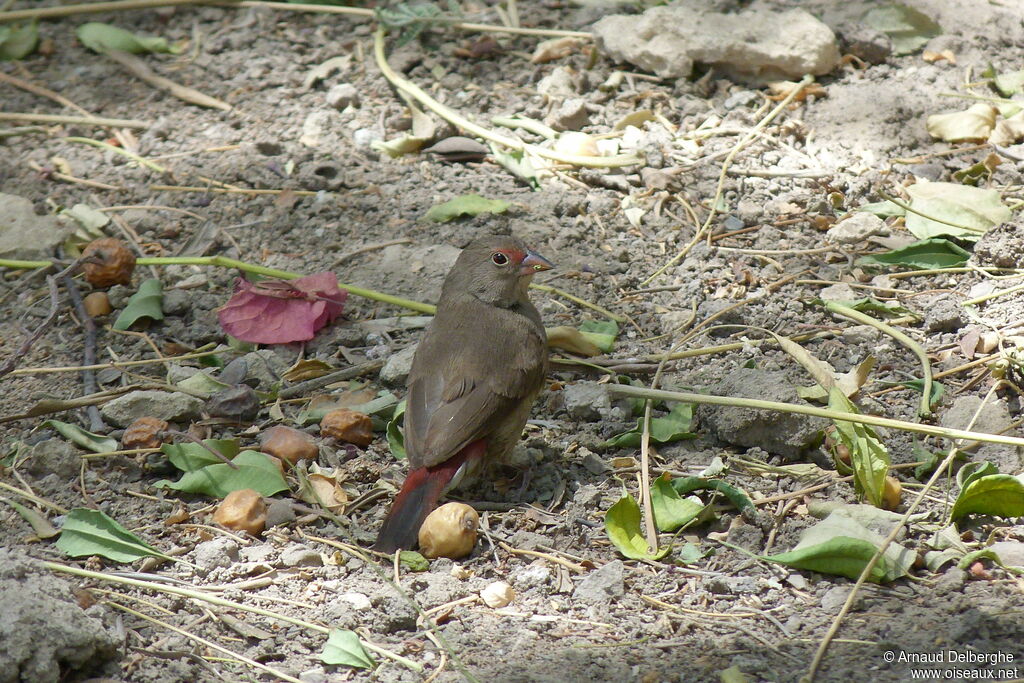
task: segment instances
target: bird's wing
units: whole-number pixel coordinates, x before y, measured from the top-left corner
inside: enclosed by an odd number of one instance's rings
[[[463,327],[448,325],[444,340],[430,330],[418,349],[410,377],[405,423],[405,436],[410,465],[414,467],[432,466],[445,461],[470,442],[488,436],[490,428],[522,401],[535,394],[543,380],[545,350],[543,338],[532,327],[514,319],[499,318],[494,329],[483,332],[470,326],[481,318],[463,313],[458,319],[470,323]]]

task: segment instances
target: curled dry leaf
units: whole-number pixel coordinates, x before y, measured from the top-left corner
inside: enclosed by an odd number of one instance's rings
[[[567,57],[576,52],[582,42],[581,38],[568,36],[557,38],[544,41],[538,44],[531,58],[531,63],[536,64],[544,63]]]
[[[978,103],[964,111],[932,115],[927,118],[927,130],[932,137],[949,142],[972,141],[981,142],[987,140],[994,128],[998,110],[990,104],[984,103]]]
[[[479,518],[477,512],[469,505],[453,502],[438,507],[429,514],[420,527],[418,538],[421,553],[428,558],[444,557],[457,559],[470,555],[476,543]]]
[[[586,357],[601,355],[602,351],[578,330],[568,326],[559,326],[546,329],[548,348],[555,348]]]
[[[994,145],[1005,146],[1015,144],[1024,140],[1024,110],[1008,118],[999,120],[988,140],[988,142]]]
[[[367,446],[373,441],[373,435],[372,420],[367,414],[343,408],[328,412],[321,420],[321,434],[343,442],[351,443],[361,446]]]
[[[308,476],[308,480],[311,491],[303,491],[303,499],[310,503],[322,505],[332,512],[340,513],[348,502],[348,495],[340,485],[336,477],[320,473],[313,473]]]
[[[290,281],[266,280],[254,283],[238,278],[235,293],[227,303],[218,310],[218,317],[224,331],[242,341],[265,344],[281,344],[312,339],[316,332],[341,314],[348,291],[340,289],[334,272],[323,272]]]
[[[282,425],[277,425],[264,432],[261,438],[261,451],[276,457],[290,465],[294,465],[301,460],[315,461],[320,451],[309,435],[299,430]]]
[[[253,489],[242,489],[231,492],[227,495],[217,508],[214,514],[214,519],[218,524],[235,531],[244,531],[254,536],[259,535],[265,529],[267,508],[261,495]]]
[[[135,266],[136,258],[133,252],[120,240],[113,238],[102,238],[90,242],[83,251],[83,271],[87,282],[94,287],[108,287],[118,284],[129,284]]]
[[[766,98],[773,101],[780,101],[786,98],[800,84],[790,81],[777,81],[768,83],[768,88],[771,94]],[[811,83],[802,89],[795,99],[797,101],[803,101],[810,96],[814,96],[819,98],[826,97],[828,93],[824,87],[817,83]]]
[[[515,597],[515,591],[507,582],[499,581],[490,584],[483,589],[480,594],[482,600],[488,607],[497,608],[505,607],[513,601]]]
[[[128,449],[158,448],[164,443],[170,441],[164,434],[169,428],[169,423],[161,419],[147,416],[138,418],[126,428],[122,436],[121,441],[123,448]]]
[[[600,151],[596,141],[592,136],[582,132],[571,131],[561,134],[555,142],[554,149],[561,153],[577,156],[589,156],[593,157],[600,156]]]

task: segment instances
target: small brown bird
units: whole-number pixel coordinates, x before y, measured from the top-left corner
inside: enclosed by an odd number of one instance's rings
[[[421,524],[445,491],[459,484],[465,474],[477,470],[483,459],[501,459],[517,444],[534,400],[542,386],[547,364],[546,334],[538,312],[528,299],[528,287],[534,273],[552,268],[551,263],[526,247],[522,240],[507,236],[487,236],[476,239],[463,250],[446,278],[435,317],[416,351],[408,380],[407,405],[405,415],[405,441],[410,470],[383,523],[374,548],[385,553],[414,547]]]

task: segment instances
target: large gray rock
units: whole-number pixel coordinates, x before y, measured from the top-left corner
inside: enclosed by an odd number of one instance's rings
[[[1012,436],[1020,436],[1013,428],[1013,420],[1006,402],[1002,400],[989,401],[978,413],[983,398],[976,396],[963,396],[956,399],[947,411],[940,416],[940,426],[964,430],[974,420],[971,431],[992,434],[1004,434]],[[961,448],[973,454],[973,460],[980,462],[988,461],[997,466],[1001,473],[1019,474],[1024,466],[1024,449],[1009,445],[981,442],[965,442]]]
[[[703,426],[717,438],[726,443],[744,447],[759,447],[764,450],[787,458],[794,458],[818,442],[822,431],[828,424],[826,419],[767,410],[728,406],[699,406],[697,413]],[[793,386],[789,384],[783,373],[747,368],[738,368],[710,389],[710,393],[721,396],[751,398],[794,404],[804,403]]]
[[[709,11],[700,0],[690,1],[652,8],[640,15],[612,15],[599,20],[593,28],[599,47],[613,59],[628,62],[665,78],[689,77],[695,62],[713,65],[726,74],[758,80],[797,79],[808,73],[818,75],[830,72],[837,64],[840,56],[836,37],[830,28],[804,10],[796,9],[778,12],[756,7],[733,15]]]
[[[20,260],[37,260],[54,258],[56,247],[64,242],[72,230],[70,223],[63,223],[53,216],[36,216],[31,200],[16,195],[0,194],[0,258]]]
[[[118,643],[114,636],[105,630],[100,620],[88,615],[73,598],[70,585],[16,551],[0,548],[0,671],[0,683],[14,683],[18,681],[45,683],[86,678],[87,672],[99,672],[108,661],[118,658]]]
[[[379,374],[380,380],[384,383],[391,386],[404,386],[410,372],[416,349],[419,344],[413,344],[389,356]]]
[[[147,416],[159,418],[171,422],[187,421],[198,417],[204,405],[204,400],[185,394],[150,390],[148,391],[134,391],[114,399],[101,407],[101,414],[105,420],[120,427],[126,427],[140,417]]]
[[[621,560],[615,560],[606,564],[600,568],[590,573],[577,584],[573,594],[573,598],[590,603],[598,603],[607,602],[622,596],[625,590],[624,581],[625,568]]]

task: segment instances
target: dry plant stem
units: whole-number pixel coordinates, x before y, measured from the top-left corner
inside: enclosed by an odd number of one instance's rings
[[[436,623],[429,616],[422,606],[403,589],[399,583],[391,583],[391,587],[415,610],[418,616],[417,625],[422,620],[427,632],[432,635],[431,639],[439,648],[443,652],[447,653],[465,679],[471,683],[480,683],[479,679],[474,676],[464,664],[440,632]],[[307,534],[300,528],[296,530],[301,538],[315,541],[342,550],[363,562],[381,579],[385,582],[393,581],[361,548],[354,544],[345,544],[335,540]],[[329,517],[348,535],[346,527],[340,524],[340,518],[327,511]],[[390,555],[373,551],[369,551],[372,555],[391,559]],[[400,553],[396,550],[394,558],[395,564],[399,562]],[[364,642],[364,646],[372,649],[370,644]]]
[[[889,545],[894,541],[919,505],[952,463],[957,453],[957,447],[954,443],[949,449],[947,456],[936,468],[929,479],[905,511],[899,523],[894,526],[866,565],[849,593],[843,606],[833,621],[828,631],[822,640],[807,672],[801,679],[801,683],[812,683],[828,649],[830,643],[838,631],[842,621],[848,613],[861,587],[865,582]],[[967,426],[969,431],[1002,382],[995,382],[978,407]]]
[[[92,118],[91,114],[87,111],[61,95],[51,90],[8,74],[0,73],[0,83],[6,83],[12,86],[51,100],[66,107],[74,110],[86,117]],[[2,16],[0,16],[0,23],[3,22]]]
[[[970,299],[961,302],[961,306],[967,306],[974,305],[1007,295],[1014,294],[1024,290],[1024,284],[997,291]]]
[[[76,4],[59,7],[45,7],[33,9],[17,10],[0,13],[0,23],[30,19],[50,19],[76,15],[80,14],[155,8],[182,5],[209,4],[206,0],[121,0],[115,1]]]
[[[302,396],[311,391],[319,389],[333,383],[344,381],[375,372],[383,367],[384,361],[380,360],[373,360],[345,369],[330,373],[326,375],[301,382],[281,390],[278,394],[280,398],[285,399]]]
[[[612,394],[647,399],[688,402],[699,404],[741,407],[799,414],[889,428],[945,438],[970,440],[1024,447],[1024,438],[982,433],[922,424],[864,414],[854,414],[806,405],[796,405],[764,400],[648,389],[644,387],[634,387],[629,385],[609,384],[606,389]]]
[[[52,562],[44,561],[41,565],[49,570],[101,581],[106,581],[159,592],[177,595],[232,609],[240,610],[279,620],[326,635],[330,633],[330,629],[283,614],[213,596],[193,589],[155,583],[107,573],[97,572]],[[406,658],[363,641],[364,646],[417,672],[422,672],[422,666]]]
[[[28,113],[12,113],[0,112],[0,121],[17,121],[56,124],[80,124],[110,127],[145,129],[149,128],[150,124],[139,120],[107,118],[84,116],[71,116]]]
[[[30,168],[43,175],[59,180],[92,188],[108,191],[121,191],[125,188],[95,181],[84,179],[54,170],[45,169],[37,163],[31,160],[26,163]]]
[[[14,370],[17,361],[26,354],[28,350],[42,335],[45,331],[55,320],[59,309],[59,299],[57,281],[66,276],[79,267],[80,261],[76,260],[55,276],[47,276],[51,306],[48,315],[24,341],[20,347],[0,367],[0,378]]]
[[[626,322],[626,317],[611,312],[600,306],[575,296],[565,291],[548,285],[538,284],[531,284],[531,288],[537,290],[558,295],[580,305],[595,311],[620,324]]]
[[[87,368],[95,363],[96,357],[97,336],[95,322],[85,309],[84,303],[78,287],[73,278],[64,274],[60,280],[68,292],[71,302],[76,314],[80,318],[84,333],[83,367]],[[107,428],[96,405],[86,407],[90,425],[89,429],[93,432],[100,432]],[[91,394],[96,392],[98,388],[94,371],[90,369],[82,369],[81,374],[84,389],[86,394]]]
[[[210,256],[208,257],[149,257],[136,259],[136,266],[189,265],[210,265],[236,269],[251,273],[288,280],[300,278],[301,274],[255,265],[221,256]],[[433,315],[436,310],[435,306],[385,294],[377,291],[353,286],[339,282],[339,287],[354,295]],[[40,261],[11,261],[0,259],[0,267],[27,269],[51,266],[52,262]]]
[[[68,510],[48,500],[38,497],[31,493],[24,491],[13,486],[0,481],[0,489],[9,491],[11,493],[19,496],[41,507],[45,507],[63,515],[68,513]]]
[[[189,87],[184,86],[153,72],[144,61],[132,54],[117,50],[107,50],[104,54],[144,82],[158,89],[165,90],[175,97],[188,103],[203,107],[212,108],[228,111],[232,108],[230,104]]]
[[[207,4],[229,7],[264,7],[283,10],[352,15],[370,18],[374,16],[373,10],[352,7],[330,6],[310,4],[296,4],[255,0],[244,0],[240,2],[211,2]],[[522,35],[557,37],[575,37],[589,39],[593,37],[590,33],[566,30],[521,28],[514,26],[505,26],[460,22],[446,25],[462,30],[471,31],[507,33]]]
[[[245,194],[254,196],[263,195],[278,195],[284,192],[291,192],[296,196],[314,196],[318,193],[314,191],[298,190],[264,189],[232,188],[233,187],[209,187],[169,185],[153,184],[148,188],[154,191],[161,191],[182,192],[216,194],[216,193],[227,194]]]
[[[707,217],[695,236],[706,233],[717,214],[717,207],[721,198],[725,181],[728,175],[729,166],[740,150],[758,137],[759,132],[780,114],[814,79],[812,75],[806,75],[791,91],[734,146],[723,162],[715,194]],[[662,274],[684,257],[693,246],[692,242],[640,284],[642,288]]]
[[[132,361],[115,361],[90,365],[69,366],[19,369],[12,371],[10,375],[49,374],[90,370],[99,370],[111,368],[123,368],[127,367],[167,363],[167,362],[193,359],[211,356],[223,352],[217,349],[210,351],[204,351],[164,358]]]
[[[830,301],[825,303],[826,309],[831,312],[873,327],[888,335],[912,351],[921,363],[923,376],[923,387],[918,412],[920,416],[925,417],[931,415],[931,396],[933,379],[931,364],[926,353],[923,348],[904,333],[867,315],[848,307],[834,302]]]
[[[638,165],[644,160],[634,155],[620,155],[613,157],[589,157],[563,154],[547,149],[525,143],[517,138],[506,137],[473,122],[452,109],[434,99],[418,86],[398,75],[389,65],[384,54],[384,28],[378,28],[374,35],[374,52],[377,64],[385,78],[399,91],[412,98],[448,122],[476,136],[517,151],[528,152],[536,156],[580,167],[601,168],[609,168]]]
[[[265,672],[290,683],[303,683],[301,679],[295,678],[242,655],[234,652],[216,643],[156,618],[150,616],[114,601],[106,600],[104,604],[145,620],[151,623],[175,632],[206,647],[222,653],[232,659]]]

